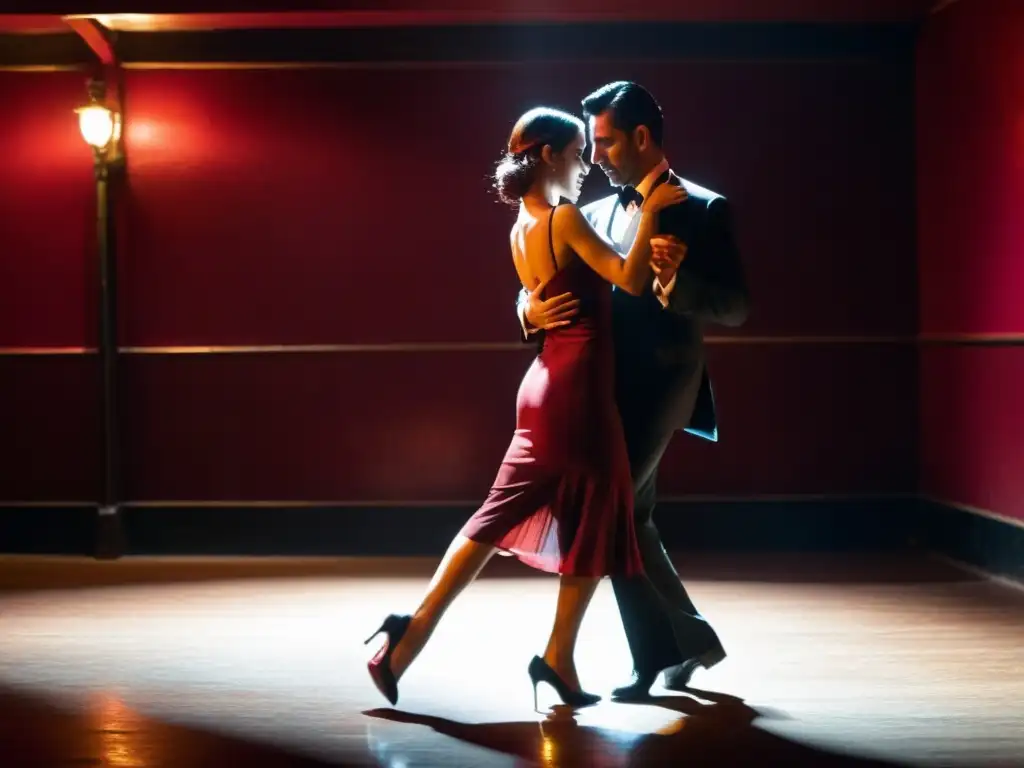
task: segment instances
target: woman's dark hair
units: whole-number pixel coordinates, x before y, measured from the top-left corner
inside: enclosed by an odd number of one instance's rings
[[[544,146],[550,146],[553,153],[562,152],[576,136],[585,129],[583,122],[574,115],[553,108],[539,107],[530,110],[520,117],[512,130],[505,153],[498,163],[494,175],[494,186],[500,199],[507,204],[516,206],[535,181],[539,166],[542,162],[541,155]]]

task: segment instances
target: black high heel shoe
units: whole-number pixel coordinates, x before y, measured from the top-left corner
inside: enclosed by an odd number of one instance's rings
[[[364,643],[365,646],[379,634],[383,633],[387,635],[387,643],[367,665],[368,671],[373,681],[380,692],[393,706],[397,704],[398,698],[397,682],[390,666],[391,656],[394,649],[407,631],[412,616],[391,614],[386,617],[379,629],[374,632]]]
[[[559,675],[540,656],[534,656],[528,667],[528,671],[533,687],[535,712],[538,708],[537,687],[540,682],[546,682],[555,689],[564,704],[576,708],[580,708],[593,705],[602,699],[599,695],[571,689]]]

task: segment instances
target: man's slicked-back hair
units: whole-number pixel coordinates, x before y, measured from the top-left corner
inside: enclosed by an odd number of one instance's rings
[[[661,148],[663,137],[663,117],[661,108],[650,92],[638,84],[630,81],[616,81],[602,86],[583,99],[582,106],[585,116],[589,118],[611,110],[612,122],[615,128],[631,134],[640,124],[646,126],[655,145]]]

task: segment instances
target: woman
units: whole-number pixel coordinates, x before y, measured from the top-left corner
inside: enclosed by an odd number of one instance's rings
[[[372,637],[385,632],[388,640],[367,667],[380,692],[393,704],[397,703],[397,683],[426,643],[445,610],[497,550],[513,555],[527,565],[561,575],[553,629],[542,657],[534,657],[528,667],[536,698],[538,682],[548,682],[567,705],[586,706],[601,698],[581,690],[574,663],[574,649],[582,620],[600,577],[613,574],[642,575],[642,567],[634,532],[631,477],[624,437],[614,398],[614,367],[611,319],[611,285],[638,295],[650,279],[650,243],[658,211],[685,199],[685,192],[675,185],[660,184],[643,204],[636,239],[625,260],[599,237],[575,205],[559,205],[561,197],[576,202],[589,167],[584,157],[586,141],[582,122],[571,114],[541,107],[525,113],[516,124],[494,178],[500,199],[519,210],[509,238],[514,264],[523,286],[532,291],[542,283],[551,294],[571,291],[581,302],[575,321],[546,333],[543,348],[523,378],[517,397],[517,423],[513,438],[486,501],[454,539],[433,578],[423,602],[412,616],[391,614]]]

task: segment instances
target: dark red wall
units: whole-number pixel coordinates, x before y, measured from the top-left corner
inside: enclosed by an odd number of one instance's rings
[[[1024,6],[1017,0],[961,0],[932,17],[921,40],[918,61],[919,255],[922,334],[958,342],[921,347],[922,489],[928,495],[1024,521],[1024,301],[1024,120]]]
[[[95,356],[81,354],[81,348],[95,344],[96,290],[93,251],[95,223],[93,175],[90,155],[79,134],[73,109],[83,100],[83,76],[75,73],[32,73],[0,72],[0,95],[6,117],[0,121],[0,143],[6,149],[0,179],[0,433],[3,437],[0,499],[12,501],[96,499],[99,438],[99,370]],[[71,347],[68,354],[32,354],[53,347]]]
[[[663,467],[661,493],[730,495],[910,492],[916,484],[916,351],[911,340],[916,330],[911,63],[861,59],[535,65],[486,64],[247,71],[131,71],[127,73],[129,182],[122,249],[121,293],[127,493],[132,500],[476,501],[487,489],[513,429],[515,392],[530,352],[517,346],[516,279],[506,245],[511,216],[488,192],[486,178],[515,116],[538,102],[576,109],[581,96],[603,81],[625,76],[648,84],[665,107],[669,158],[683,175],[731,197],[756,308],[748,324],[734,333],[718,328],[709,355],[720,411],[720,443],[678,436]],[[81,345],[91,340],[91,162],[70,112],[83,94],[80,74],[0,74],[0,97],[16,119],[0,121],[0,143],[21,149],[0,179],[5,246],[0,252],[0,346]],[[81,355],[48,357],[0,355],[0,415],[11,428],[0,499],[93,499],[95,495],[94,362]],[[357,345],[332,351],[169,354],[168,346]],[[584,194],[591,199],[607,187],[594,173]]]

